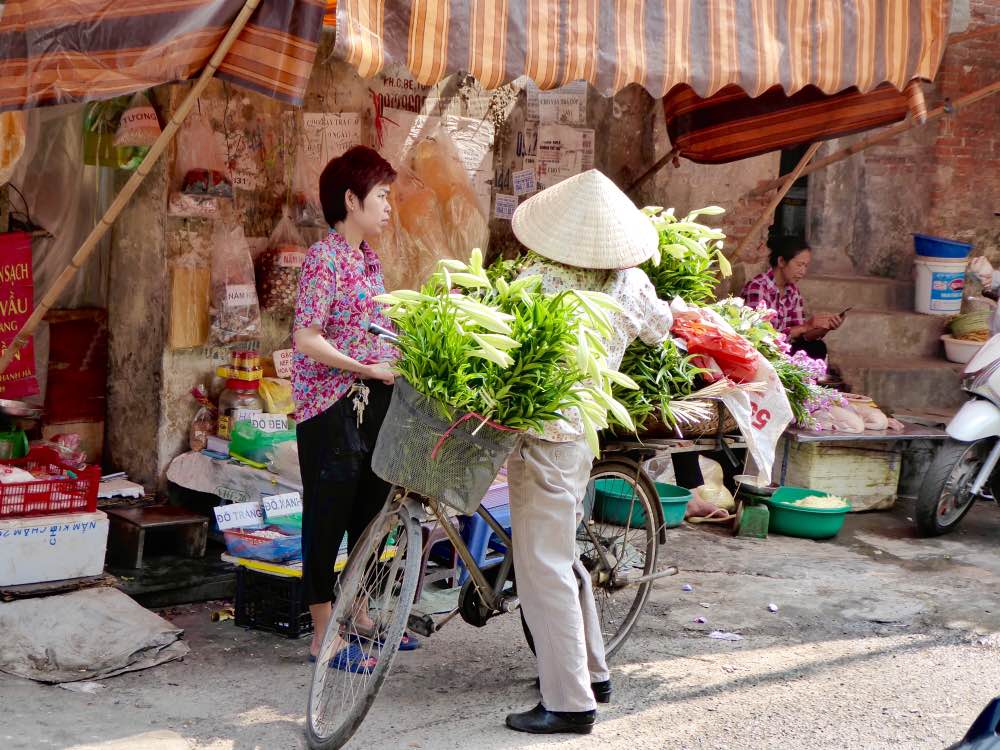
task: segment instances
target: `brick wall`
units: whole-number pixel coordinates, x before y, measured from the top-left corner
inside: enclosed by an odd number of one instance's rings
[[[992,214],[1000,209],[1000,93],[862,153],[858,190],[860,209],[852,240],[844,247],[855,268],[862,273],[909,278],[913,254],[910,232],[922,232],[970,242],[996,261],[1000,261],[1000,219]],[[1000,33],[949,45],[934,84],[924,88],[930,109],[1000,80]],[[970,0],[968,31],[1000,23],[1000,0]]]
[[[1000,209],[1000,93],[973,104],[934,125],[936,132],[933,148],[935,169],[929,184],[932,205],[923,231],[972,242],[994,260],[1000,260],[1000,219],[992,214]],[[952,100],[1000,79],[1000,32],[963,42],[948,48],[929,103],[935,107],[947,98]],[[1000,23],[1000,0],[971,0],[969,30]]]

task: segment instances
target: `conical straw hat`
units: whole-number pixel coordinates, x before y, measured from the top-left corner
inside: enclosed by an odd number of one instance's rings
[[[550,187],[525,201],[515,211],[512,222],[513,231],[518,240],[529,249],[548,259],[580,268],[608,270],[634,267],[649,259],[658,246],[658,234],[652,223],[610,179],[597,170],[590,170]]]

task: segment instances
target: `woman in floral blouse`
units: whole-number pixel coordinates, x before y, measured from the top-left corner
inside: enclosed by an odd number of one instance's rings
[[[310,248],[301,270],[293,332],[294,351],[292,379],[297,410],[297,438],[303,488],[303,585],[315,628],[309,660],[315,660],[331,614],[335,562],[345,533],[351,548],[387,499],[390,486],[371,471],[371,454],[391,398],[393,350],[366,331],[366,324],[391,325],[374,299],[385,290],[379,257],[363,238],[377,236],[390,220],[388,195],[396,174],[391,165],[368,147],[354,147],[327,165],[320,178],[320,195],[326,219],[332,229],[327,237]],[[355,644],[343,644],[330,665],[353,672],[370,670],[374,665]],[[359,603],[355,624],[360,632],[373,626],[365,606]],[[407,635],[401,648],[414,648],[417,642]]]

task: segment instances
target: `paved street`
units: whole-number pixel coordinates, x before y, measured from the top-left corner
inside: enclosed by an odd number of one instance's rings
[[[384,691],[350,747],[423,749],[598,748],[611,750],[736,748],[740,750],[902,748],[939,750],[959,738],[985,703],[1000,691],[1000,509],[980,502],[956,534],[937,540],[913,539],[906,502],[891,512],[854,516],[835,543],[819,543],[776,537],[763,541],[737,540],[718,529],[686,527],[673,531],[662,554],[682,567],[681,575],[660,582],[634,635],[613,665],[616,696],[590,737],[531,737],[503,729],[503,715],[535,704],[534,668],[516,617],[502,617],[477,630],[458,621],[426,643],[422,651],[401,655]],[[185,630],[192,652],[183,662],[109,679],[100,693],[88,696],[0,675],[0,703],[4,711],[0,747],[11,750],[116,748],[142,750],[279,750],[303,748],[302,722],[309,671],[304,662],[306,641],[292,642],[210,621],[211,605],[196,605],[166,613]],[[718,629],[744,635],[737,643],[708,639],[707,632]]]

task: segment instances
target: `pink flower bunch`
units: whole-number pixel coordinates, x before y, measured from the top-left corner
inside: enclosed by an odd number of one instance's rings
[[[760,301],[754,311],[766,322],[770,323],[776,318],[777,312],[769,307],[764,303]]]
[[[810,414],[827,409],[833,406],[847,407],[848,403],[841,393],[832,389],[819,386],[811,386],[810,391],[810,396],[805,405]]]
[[[806,371],[814,382],[824,379],[827,374],[827,364],[825,360],[810,358],[804,351],[798,351],[789,358],[791,362]]]

